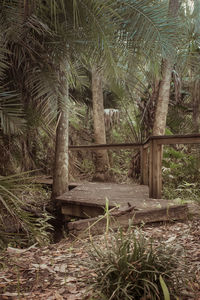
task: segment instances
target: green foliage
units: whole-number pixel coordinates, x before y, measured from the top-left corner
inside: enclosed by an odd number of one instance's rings
[[[90,254],[90,261],[91,271],[94,275],[92,282],[92,286],[94,293],[98,299],[112,300],[145,299],[168,299],[167,294],[175,295],[178,292],[179,286],[183,284],[185,275],[183,270],[180,271],[180,261],[175,249],[166,244],[162,243],[157,244],[155,241],[146,239],[144,235],[139,230],[132,231],[130,226],[128,232],[124,233],[120,230],[105,240],[105,244],[101,246],[92,244]]]
[[[24,117],[25,113],[24,113],[22,104],[20,103],[19,96],[14,92],[8,92],[4,90],[2,92],[2,88],[0,85],[0,130],[6,134],[10,133],[15,134],[21,132],[25,126],[25,122]]]
[[[111,170],[117,182],[127,182],[128,172],[128,171],[130,167],[130,163],[132,155],[132,151],[126,150],[121,150],[117,151],[112,151],[110,156],[111,158]]]
[[[86,173],[89,177],[93,175],[95,170],[95,168],[94,164],[91,159],[84,158],[81,162],[80,168],[81,172]]]
[[[164,300],[170,300],[170,296],[169,291],[166,285],[164,280],[163,279],[161,275],[160,274],[159,278],[162,290],[163,290],[164,298]]]
[[[168,199],[175,199],[176,201],[177,202],[182,204],[187,202],[194,201],[198,202],[200,205],[200,188],[199,183],[189,183],[185,181],[181,184],[180,183],[176,189],[173,184],[169,185],[165,184],[164,189],[164,196]]]
[[[34,187],[30,183],[31,181],[30,174],[24,173],[20,174],[4,177],[6,176],[0,176],[0,205],[1,209],[0,220],[0,233],[1,241],[0,248],[2,248],[9,244],[10,245],[19,246],[21,247],[29,245],[36,242],[40,245],[47,244],[50,240],[50,232],[52,228],[48,221],[53,218],[43,209],[39,208],[38,202],[43,200],[43,206],[47,200],[47,196],[42,194],[41,190]],[[34,199],[37,198],[37,201]]]
[[[168,199],[174,199],[176,198],[181,199],[184,201],[190,200],[194,200],[200,202],[200,184],[199,186],[200,178],[199,151],[198,148],[194,148],[188,149],[188,147],[181,148],[177,150],[169,147],[165,147],[163,158],[163,176],[164,190],[163,188],[164,196]]]

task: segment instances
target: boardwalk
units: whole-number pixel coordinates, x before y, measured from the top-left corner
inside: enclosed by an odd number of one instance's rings
[[[166,207],[171,203],[167,200],[149,199],[149,195],[148,186],[142,185],[135,185],[111,183],[84,183],[68,192],[57,198],[61,202],[62,208],[62,212],[64,215],[80,217],[83,218],[94,217],[104,213],[105,209],[106,199],[108,199],[109,203],[109,210],[117,206],[121,209],[123,209],[134,206],[136,210],[141,210],[157,208]]]

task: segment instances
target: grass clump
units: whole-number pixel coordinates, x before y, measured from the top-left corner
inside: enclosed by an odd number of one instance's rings
[[[134,232],[130,229],[125,234],[121,229],[116,233],[111,234],[110,238],[105,240],[105,243],[101,246],[92,243],[92,249],[90,252],[90,264],[93,276],[92,282],[92,289],[94,292],[94,299],[116,300],[143,299],[166,299],[166,294],[171,294],[173,299],[179,299],[172,296],[178,293],[179,287],[183,285],[183,277],[184,279],[183,268],[180,272],[180,259],[173,248],[161,243],[157,244],[151,240],[147,239],[140,231]]]

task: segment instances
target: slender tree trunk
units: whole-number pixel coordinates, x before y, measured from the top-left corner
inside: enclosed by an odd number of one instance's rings
[[[54,201],[57,197],[61,195],[68,190],[68,111],[67,107],[68,93],[68,86],[66,80],[62,79],[61,82],[61,86],[63,98],[62,101],[59,101],[59,116],[57,128],[56,133],[55,156],[53,176],[52,198]]]
[[[151,85],[152,91],[150,98],[146,100],[146,102],[142,105],[139,106],[141,115],[142,117],[142,135],[141,140],[143,141],[147,139],[152,133],[155,116],[156,105],[158,97],[159,92],[159,88],[160,80],[156,78],[155,78]]]
[[[162,79],[160,84],[159,91],[156,108],[153,129],[153,135],[163,135],[165,134],[166,122],[168,110],[169,100],[170,91],[170,87],[172,68],[172,63],[169,59],[165,59],[163,60],[162,71]]]
[[[172,74],[173,62],[173,52],[172,55],[163,60],[162,69],[162,79],[159,88],[159,94],[158,96],[156,109],[154,122],[153,131],[153,135],[163,135],[165,132],[167,115],[168,111],[169,100],[170,90],[170,86]],[[169,15],[174,18],[177,16],[180,4],[180,0],[170,0],[169,3]]]
[[[92,88],[93,110],[93,115],[94,131],[94,135],[95,143],[98,144],[106,144],[106,134],[105,130],[104,113],[103,92],[102,85],[102,80],[100,72],[98,72],[97,68],[94,67],[92,70]],[[96,171],[93,180],[102,181],[104,181],[108,179],[108,175],[109,161],[108,154],[106,150],[99,150],[97,151],[96,152]]]
[[[199,81],[198,79],[194,81],[192,85],[192,92],[193,110],[193,132],[195,133],[199,133],[200,125],[200,79]]]

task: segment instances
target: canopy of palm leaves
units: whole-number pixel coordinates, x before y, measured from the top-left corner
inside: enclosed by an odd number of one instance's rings
[[[26,115],[29,105],[34,107],[37,102],[51,102],[50,108],[55,112],[60,90],[58,71],[61,67],[71,86],[86,85],[83,67],[88,67],[88,61],[92,64],[96,61],[103,66],[107,73],[117,77],[123,69],[122,64],[126,67],[127,54],[134,62],[134,56],[144,50],[148,54],[156,49],[165,51],[170,48],[171,40],[175,38],[174,31],[174,24],[167,24],[167,6],[164,1],[158,5],[152,5],[151,1],[135,1],[131,0],[115,1],[111,0],[104,2],[97,0],[90,1],[86,0],[82,1],[75,0],[67,1],[62,0],[56,1],[11,1],[1,1],[0,24],[1,29],[0,50],[0,72],[1,76],[0,93],[1,130],[6,133],[22,129],[24,125],[23,116],[26,120]],[[36,111],[42,109],[37,106]],[[69,66],[66,68],[66,61]]]

